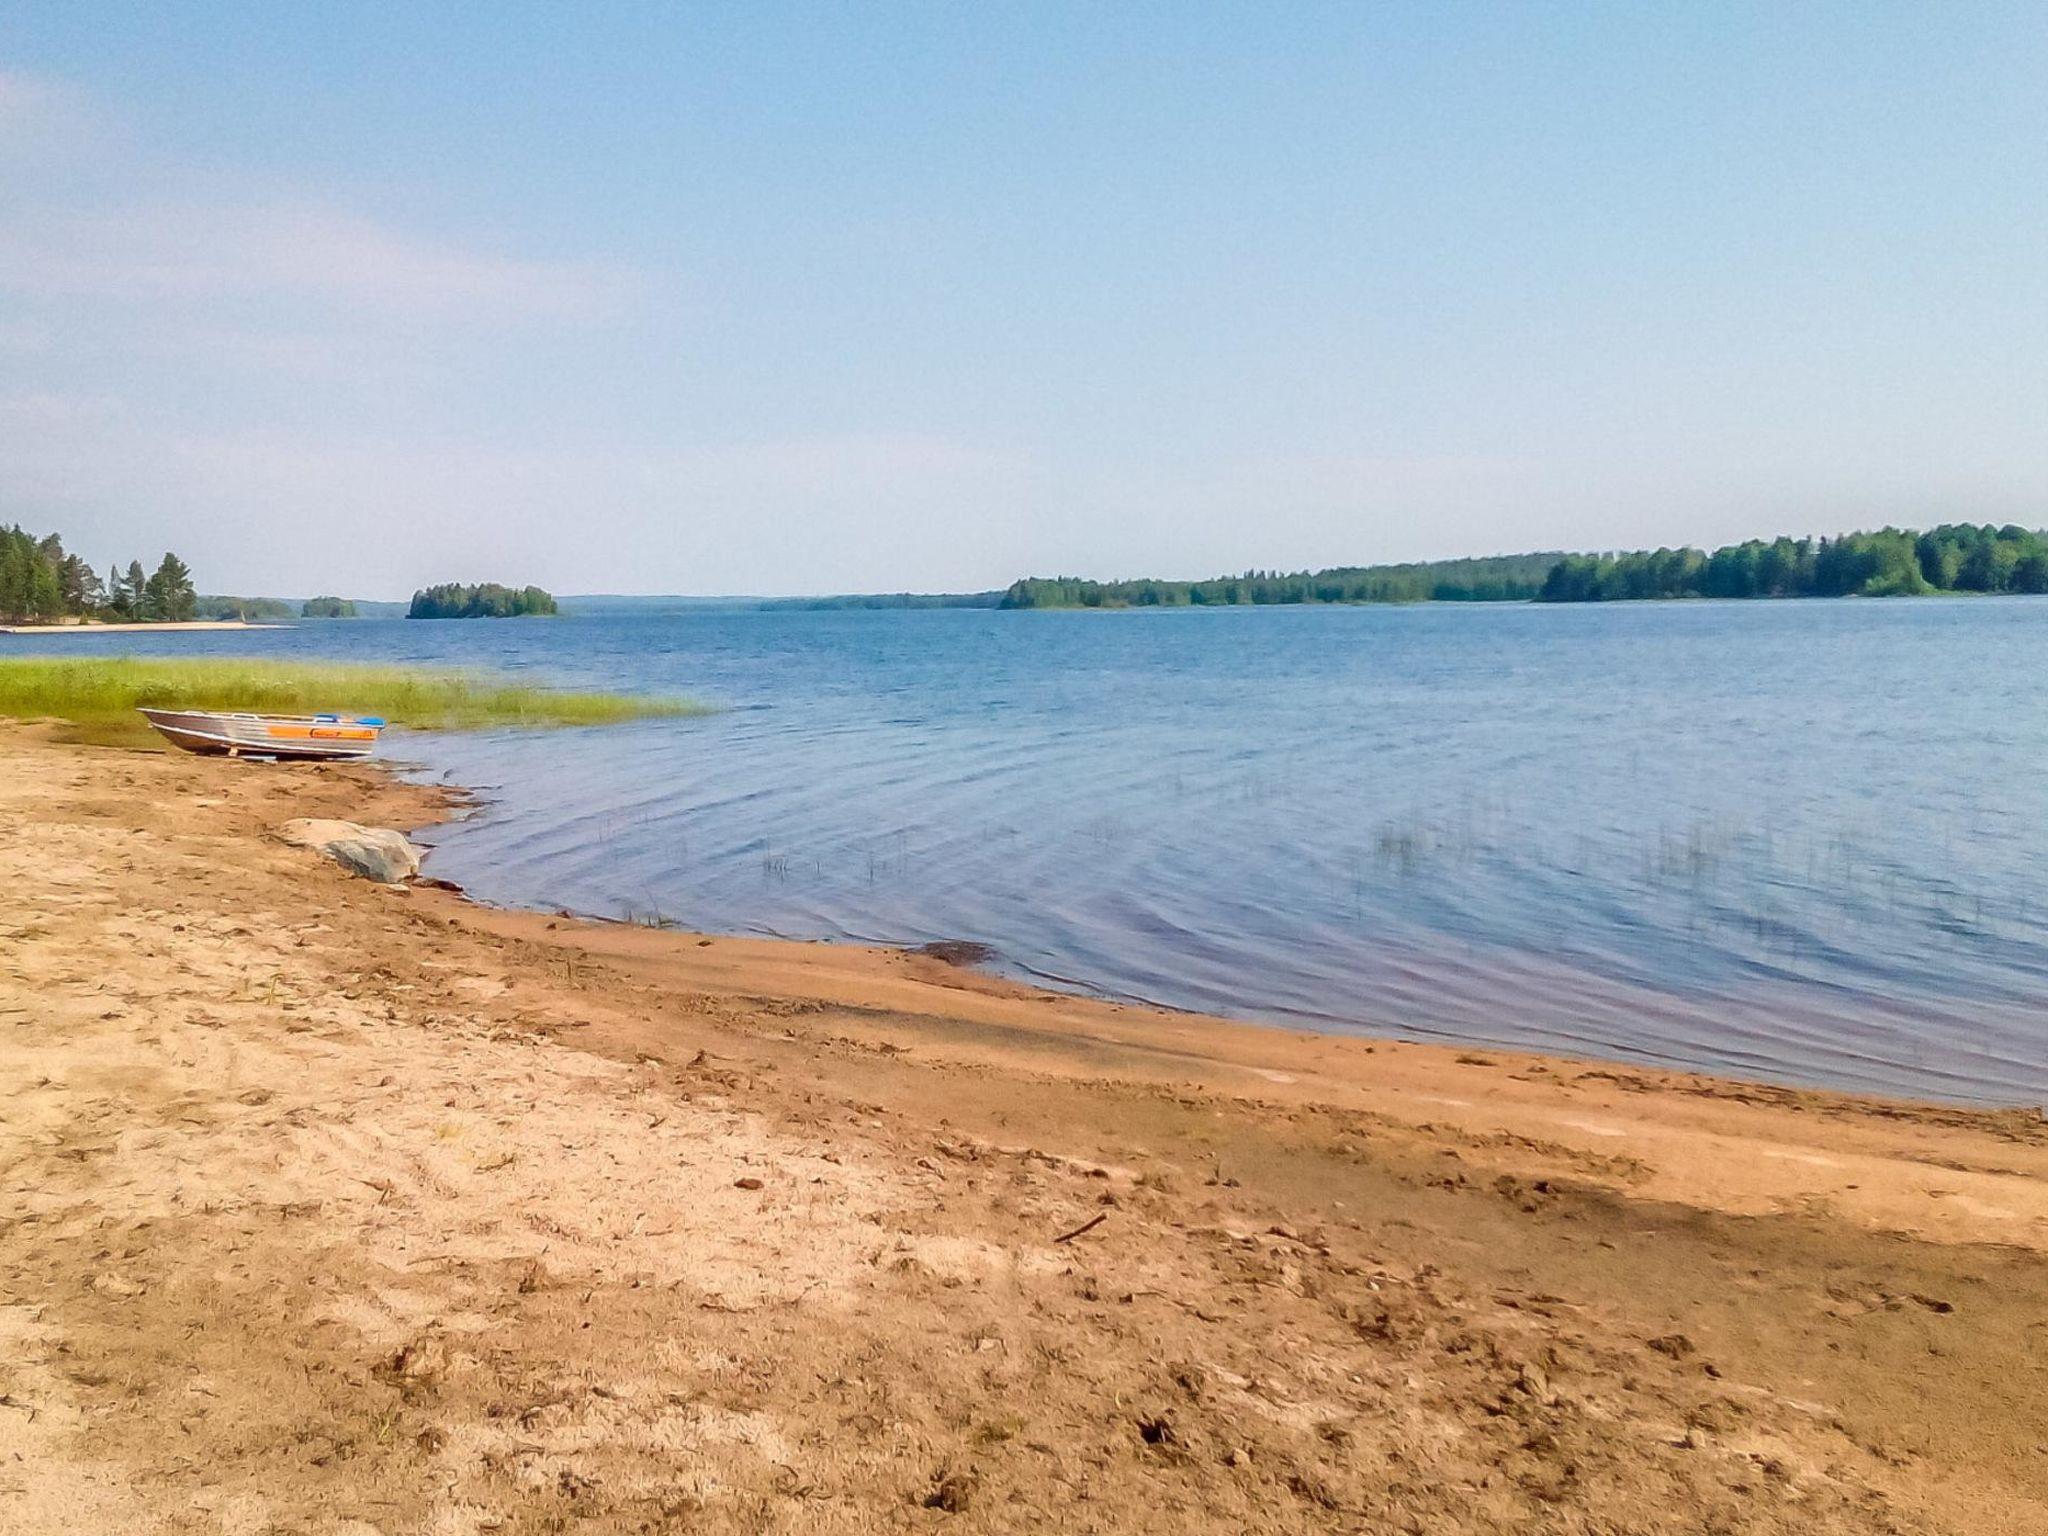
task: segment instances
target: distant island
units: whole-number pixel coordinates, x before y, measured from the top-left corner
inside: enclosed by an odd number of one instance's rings
[[[1144,580],[1101,582],[1070,577],[1020,579],[1001,596],[1005,609],[1521,601],[1561,603],[1688,598],[1770,598],[1923,595],[1942,593],[2048,593],[2048,538],[2016,525],[1944,524],[1924,532],[1891,528],[1824,538],[1752,540],[1707,552],[1691,547],[1592,554],[1543,553],[1295,572],[1259,571],[1195,582]]]
[[[535,586],[514,589],[494,583],[467,585],[450,583],[433,586],[415,592],[406,616],[412,619],[479,618],[550,616],[556,614],[557,606],[551,594]]]
[[[255,624],[269,624],[289,621],[295,616],[292,607],[281,599],[202,594],[196,600],[195,616],[202,620],[231,621]]]
[[[308,599],[230,596],[201,594],[197,599],[196,616],[202,619],[238,620],[254,624],[287,624],[303,619],[351,619],[370,616],[391,617],[404,615],[407,605],[401,602],[382,602],[326,596]]]

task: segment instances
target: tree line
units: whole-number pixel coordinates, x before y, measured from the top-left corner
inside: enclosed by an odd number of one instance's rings
[[[57,623],[70,619],[165,622],[189,621],[196,615],[198,600],[187,565],[173,553],[166,553],[154,572],[146,574],[140,561],[111,568],[105,581],[79,556],[66,552],[57,534],[38,537],[17,526],[0,529],[0,623]]]
[[[2048,536],[2019,526],[1955,523],[1920,531],[1891,528],[1819,538],[1752,540],[1707,552],[1689,547],[1596,554],[1545,553],[1294,572],[1260,571],[1196,582],[1150,580],[1096,581],[1073,577],[1033,578],[1014,582],[998,603],[1006,609],[1508,601],[1579,602],[1697,597],[1738,598],[1918,595],[1946,592],[2048,593]]]
[[[295,616],[290,605],[278,599],[224,595],[202,595],[197,600],[196,617],[208,620],[225,620],[249,623],[276,623],[288,621]]]
[[[1707,552],[1690,548],[1564,557],[1547,574],[1538,599],[1549,603],[1693,597],[1740,598],[1917,595],[1943,592],[2048,593],[2048,542],[2039,533],[2013,525],[1947,524],[1922,532],[1892,528],[1825,538],[1752,540]]]
[[[557,609],[554,597],[536,586],[514,589],[494,583],[471,585],[450,583],[433,586],[414,592],[407,617],[415,619],[509,617],[556,614]]]
[[[1344,603],[1480,602],[1530,600],[1538,595],[1559,554],[1530,554],[1294,572],[1259,571],[1192,582],[1149,579],[1101,582],[1071,577],[1025,579],[1011,584],[998,605],[1006,609],[1100,607],[1281,605]]]

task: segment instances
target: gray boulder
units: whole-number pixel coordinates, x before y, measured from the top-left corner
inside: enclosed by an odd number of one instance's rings
[[[379,883],[399,884],[418,875],[422,855],[401,832],[386,828],[368,828],[346,821],[303,818],[289,821],[279,829],[279,837],[288,844],[314,848],[354,874]]]

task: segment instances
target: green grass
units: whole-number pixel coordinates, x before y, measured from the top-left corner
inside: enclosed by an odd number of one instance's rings
[[[77,740],[124,746],[162,744],[135,709],[143,705],[293,714],[336,712],[381,716],[394,725],[432,730],[599,725],[646,718],[708,713],[705,706],[675,699],[543,689],[484,674],[402,667],[345,665],[228,658],[189,659],[122,657],[102,659],[0,658],[0,718],[65,720]]]

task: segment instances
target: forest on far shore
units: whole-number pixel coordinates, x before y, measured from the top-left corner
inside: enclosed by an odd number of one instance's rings
[[[1000,606],[1013,609],[1377,603],[1534,601],[1556,603],[1687,598],[1769,598],[1914,595],[1941,593],[2048,593],[2048,538],[2020,526],[1955,523],[1920,532],[1892,528],[1828,537],[1745,541],[1708,552],[1690,547],[1593,554],[1545,553],[1295,572],[1259,571],[1195,582],[1136,580],[1101,582],[1072,577],[1020,579],[1004,593]]]
[[[1890,528],[1832,538],[1757,540],[1722,547],[1709,554],[1690,548],[1565,557],[1548,573],[1538,598],[1548,603],[1693,597],[1734,598],[1922,595],[1943,592],[2048,594],[2048,541],[2039,533],[2013,525],[1947,524],[1922,532]]]
[[[1922,531],[1891,528],[1832,536],[1751,540],[1706,551],[1693,547],[1583,554],[1547,552],[1293,572],[1258,570],[1200,581],[1027,578],[998,593],[857,595],[815,599],[752,599],[743,606],[1089,608],[1526,601],[1560,603],[1699,598],[1725,599],[1921,595],[1943,593],[2048,594],[2048,536],[2017,525],[1948,523]],[[357,603],[326,595],[292,606],[278,599],[199,596],[185,562],[168,551],[151,573],[135,560],[103,577],[52,534],[40,537],[18,527],[0,527],[0,623],[179,622],[197,618],[263,621],[356,617]],[[417,590],[406,613],[411,618],[511,617],[556,614],[556,599],[538,586],[446,583]],[[651,600],[592,599],[590,605],[639,603]]]
[[[1259,571],[1195,582],[1150,579],[1102,582],[1070,577],[1021,579],[1003,594],[999,606],[1010,609],[1157,606],[1216,606],[1449,601],[1516,601],[1536,598],[1549,571],[1563,557],[1555,552],[1296,572]]]

